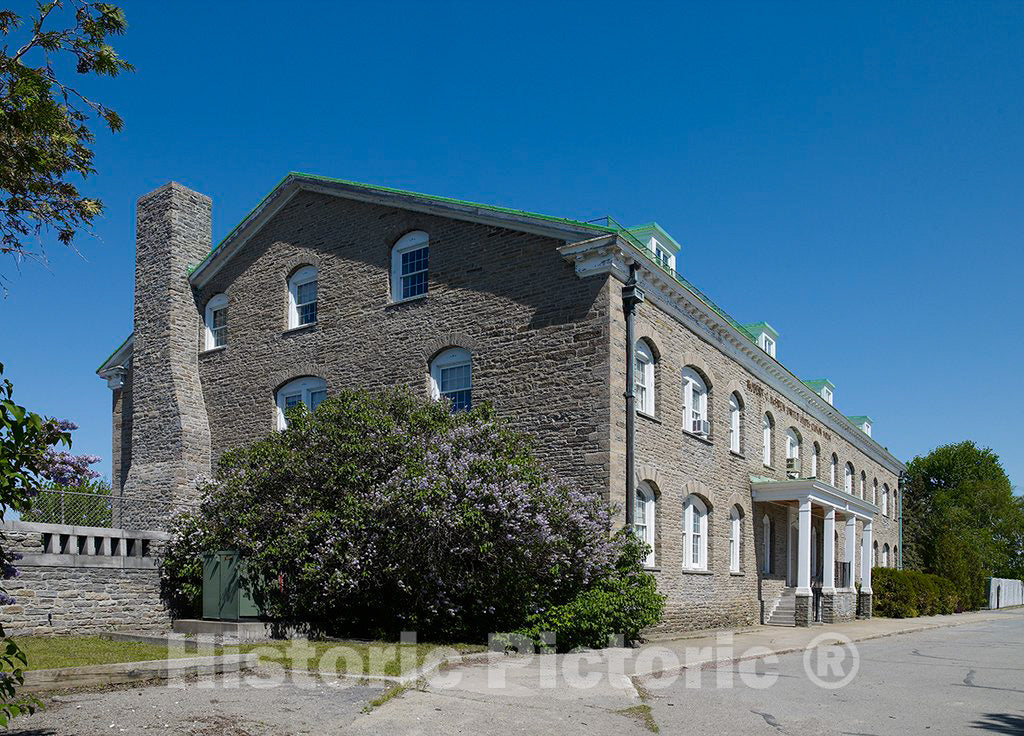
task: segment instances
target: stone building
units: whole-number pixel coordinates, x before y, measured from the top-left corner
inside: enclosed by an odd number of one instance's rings
[[[112,389],[114,482],[127,499],[190,499],[220,453],[283,425],[285,409],[300,401],[312,407],[341,387],[409,386],[425,395],[446,395],[458,407],[485,400],[534,439],[539,457],[558,475],[602,495],[618,507],[622,525],[628,484],[635,487],[634,524],[652,548],[648,563],[668,599],[663,629],[696,629],[764,621],[804,625],[870,614],[870,568],[899,564],[901,512],[898,478],[904,466],[873,439],[868,416],[846,417],[833,406],[835,386],[825,379],[800,381],[775,358],[779,335],[768,323],[740,325],[687,280],[679,244],[656,223],[631,228],[582,222],[302,174],[289,174],[219,245],[211,247],[211,199],[172,182],[138,200],[134,332],[97,371]],[[634,340],[629,340],[623,287],[632,275],[641,298],[631,298]],[[635,419],[627,422],[627,369],[633,356]]]

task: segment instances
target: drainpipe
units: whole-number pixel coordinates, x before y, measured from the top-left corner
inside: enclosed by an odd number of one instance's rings
[[[901,471],[898,479],[899,501],[899,555],[898,566],[901,571],[904,567],[903,562],[904,551],[903,546],[903,513],[904,499],[907,482],[906,471]]]
[[[636,417],[635,408],[635,313],[636,305],[643,302],[645,298],[644,292],[638,288],[636,280],[637,265],[633,262],[630,266],[629,278],[622,290],[622,294],[626,325],[626,381],[627,385],[625,394],[626,406],[626,508],[625,521],[626,527],[631,529],[635,522],[635,421]]]

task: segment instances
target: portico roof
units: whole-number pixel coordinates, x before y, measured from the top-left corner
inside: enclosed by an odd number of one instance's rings
[[[751,476],[752,500],[759,502],[773,502],[800,501],[807,498],[814,504],[833,509],[842,513],[852,515],[865,521],[870,521],[878,511],[878,506],[866,500],[847,493],[817,479],[810,478],[781,481]]]

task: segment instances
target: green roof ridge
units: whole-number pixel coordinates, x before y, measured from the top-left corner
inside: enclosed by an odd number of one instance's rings
[[[121,350],[133,336],[135,332],[132,332],[129,336],[122,341],[111,353],[107,358],[102,361],[100,365],[96,370],[97,373],[113,358],[115,354]]]

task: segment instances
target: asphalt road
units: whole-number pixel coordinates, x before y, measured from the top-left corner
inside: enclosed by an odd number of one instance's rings
[[[648,692],[609,687],[581,691],[565,686],[525,694],[491,689],[477,667],[464,670],[460,686],[443,688],[433,685],[405,693],[364,714],[363,706],[382,692],[382,687],[298,687],[289,683],[263,689],[243,686],[210,688],[204,683],[189,683],[184,689],[155,686],[67,695],[51,701],[46,711],[15,721],[15,736],[91,736],[95,734],[152,734],[162,736],[249,736],[315,734],[377,735],[484,734],[643,736],[656,726],[662,734],[760,735],[799,734],[858,736],[902,736],[906,734],[1024,734],[1024,612],[1018,609],[984,620],[860,642],[852,647],[817,649],[805,664],[805,652],[698,670],[664,681],[647,681]],[[831,688],[852,673],[848,683]]]

